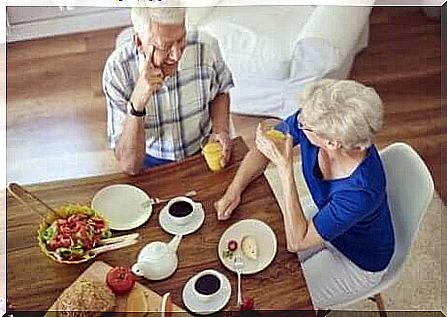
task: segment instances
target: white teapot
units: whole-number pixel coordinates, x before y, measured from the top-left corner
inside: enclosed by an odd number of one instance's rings
[[[140,252],[138,256],[137,261],[132,267],[132,271],[135,275],[144,277],[150,280],[162,280],[172,275],[175,271],[178,265],[177,250],[183,235],[177,235],[168,243],[158,241],[152,242],[144,247]]]

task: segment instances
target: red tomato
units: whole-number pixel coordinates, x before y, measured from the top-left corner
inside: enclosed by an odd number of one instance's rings
[[[106,280],[107,284],[116,295],[122,295],[128,293],[134,286],[135,282],[135,278],[132,272],[128,268],[124,267],[115,267],[108,272],[106,276]]]

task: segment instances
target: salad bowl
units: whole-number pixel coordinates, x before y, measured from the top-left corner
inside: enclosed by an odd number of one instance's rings
[[[37,237],[38,243],[43,254],[56,262],[68,264],[79,264],[90,260],[99,254],[105,252],[129,246],[137,243],[138,233],[111,238],[112,235],[109,222],[100,212],[88,206],[79,204],[66,204],[56,209],[54,209],[25,189],[21,186],[15,183],[10,183],[7,188],[11,195],[24,205],[28,207],[38,214],[39,214],[42,220],[37,231]],[[48,213],[44,214],[41,210],[37,208],[22,198],[25,196],[42,205],[46,208]]]

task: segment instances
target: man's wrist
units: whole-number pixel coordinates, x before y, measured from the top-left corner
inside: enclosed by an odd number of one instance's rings
[[[136,108],[135,107],[132,101],[133,100],[129,100],[128,105],[127,104],[128,110],[127,108],[128,114],[129,114],[135,117],[143,117],[146,115],[146,111],[144,107],[142,110],[140,110]]]
[[[215,134],[219,134],[224,133],[229,134],[229,130],[228,127],[218,126],[217,127],[213,127],[213,133]]]
[[[141,112],[145,110],[145,104],[146,103],[142,102],[141,98],[134,98],[136,97],[132,95],[132,96],[129,101],[130,102],[132,102],[132,104],[135,110],[137,111],[141,111]]]

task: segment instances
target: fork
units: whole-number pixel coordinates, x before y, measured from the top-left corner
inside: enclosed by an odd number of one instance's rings
[[[238,288],[237,301],[237,305],[240,306],[242,305],[242,297],[241,282],[241,278],[242,270],[244,266],[244,262],[242,260],[241,256],[238,254],[236,254],[234,260],[234,267],[236,271],[238,278]]]
[[[166,198],[162,198],[154,197],[155,198],[151,198],[150,202],[152,203],[150,204],[158,204],[166,202],[170,200],[175,197]],[[196,195],[197,195],[197,191],[193,190],[191,191],[189,191],[181,195],[181,196],[192,197]]]

